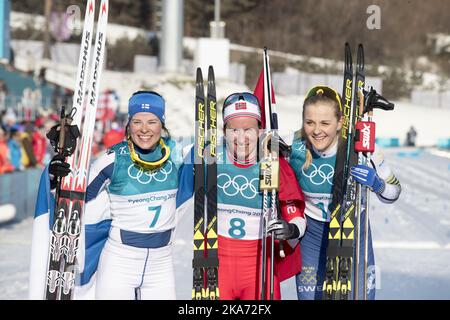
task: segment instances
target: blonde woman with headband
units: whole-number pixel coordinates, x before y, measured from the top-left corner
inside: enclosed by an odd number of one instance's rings
[[[326,260],[330,214],[330,205],[332,201],[334,169],[336,162],[336,155],[340,141],[339,133],[343,125],[342,104],[339,94],[332,88],[325,86],[317,86],[308,91],[303,104],[302,116],[302,128],[285,141],[292,145],[290,161],[305,196],[305,213],[307,221],[306,233],[301,240],[302,270],[296,277],[298,299],[305,300],[322,299]],[[372,166],[359,165],[351,168],[350,172],[356,181],[368,186],[382,202],[393,203],[398,199],[402,187],[378,151],[372,158]],[[372,275],[368,277],[368,299],[375,299],[375,279]],[[368,266],[374,266],[374,257],[370,229],[369,230],[369,241]],[[358,289],[362,292],[362,286]]]

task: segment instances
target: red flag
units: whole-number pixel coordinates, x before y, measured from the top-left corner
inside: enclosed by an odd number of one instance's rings
[[[278,198],[280,203],[281,215],[284,220],[289,221],[294,218],[299,217],[304,218],[304,211],[305,205],[304,200],[304,196],[293,170],[289,164],[283,156],[280,156],[279,161],[280,169],[279,173],[280,179],[280,185]],[[281,281],[285,280],[295,275],[301,271],[301,262],[300,245],[297,245],[292,251],[288,244],[284,244],[284,249],[286,254],[286,258],[276,258],[276,267],[277,273]],[[265,127],[265,114],[264,91],[264,70],[262,70],[255,88],[254,94],[258,99],[260,103],[263,129]],[[272,99],[272,103],[275,104],[275,95],[273,87],[273,83],[271,83]]]
[[[254,95],[258,98],[260,105],[261,110],[262,128],[266,128],[265,123],[265,110],[264,89],[264,70],[261,70],[256,86],[254,90]],[[274,104],[276,103],[275,98],[274,90],[273,88],[273,84],[271,84],[272,94],[272,103]]]

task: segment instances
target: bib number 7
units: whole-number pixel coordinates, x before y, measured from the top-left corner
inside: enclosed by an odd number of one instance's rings
[[[159,218],[161,210],[161,206],[156,206],[158,207],[148,207],[148,211],[154,214],[153,220],[149,226],[151,228],[153,228],[156,224]]]

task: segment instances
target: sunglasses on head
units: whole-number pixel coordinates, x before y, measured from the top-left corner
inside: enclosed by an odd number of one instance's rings
[[[223,106],[224,108],[238,101],[245,101],[253,104],[259,106],[259,102],[258,98],[254,95],[250,93],[246,92],[242,92],[244,93],[235,93],[228,96],[225,100]]]
[[[308,91],[305,99],[307,99],[314,96],[321,95],[322,95],[338,103],[340,110],[342,110],[342,104],[341,99],[337,91],[327,86],[315,86]]]

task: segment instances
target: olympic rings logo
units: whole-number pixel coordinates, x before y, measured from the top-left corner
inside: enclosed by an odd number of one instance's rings
[[[328,164],[323,164],[318,167],[312,163],[311,164],[312,168],[313,168],[309,174],[308,175],[302,167],[302,172],[304,176],[310,180],[312,184],[317,185],[321,185],[325,183],[326,182],[331,185],[334,184],[332,180],[334,176],[334,167]]]
[[[173,165],[171,161],[168,161],[167,164],[162,167],[156,171],[147,171],[139,167],[132,163],[128,168],[128,176],[134,180],[136,180],[140,183],[145,185],[149,183],[153,180],[158,182],[162,182],[166,181],[173,169]]]
[[[241,196],[247,199],[251,199],[255,198],[258,193],[258,186],[259,178],[255,178],[249,181],[245,176],[241,175],[236,175],[233,179],[227,174],[223,173],[217,176],[217,186],[222,189],[225,195],[232,197],[240,193]]]

